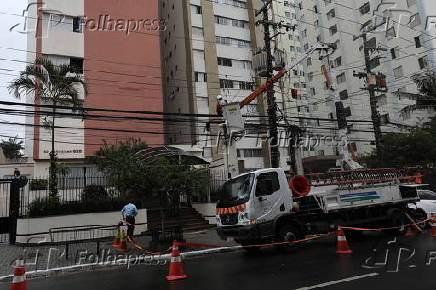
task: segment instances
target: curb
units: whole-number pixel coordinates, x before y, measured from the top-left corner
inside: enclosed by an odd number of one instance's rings
[[[128,259],[120,259],[122,260],[117,260],[115,264],[90,264],[76,265],[56,268],[45,270],[38,270],[26,272],[26,277],[32,279],[44,277],[51,277],[63,274],[64,273],[73,273],[77,272],[94,270],[99,269],[105,269],[126,267],[128,263]],[[213,254],[223,253],[237,251],[243,248],[242,246],[233,246],[229,247],[224,247],[195,251],[185,252],[180,255],[184,258],[189,259],[197,257],[201,257]],[[171,260],[171,254],[164,254],[166,255],[156,256],[151,255],[147,257],[158,257],[158,259],[167,263]],[[14,275],[8,275],[6,276],[0,276],[0,282],[11,282]]]

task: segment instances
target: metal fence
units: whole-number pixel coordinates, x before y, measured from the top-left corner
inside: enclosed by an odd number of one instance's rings
[[[58,191],[56,195],[52,195],[49,189],[49,183],[48,178],[36,178],[30,179],[28,184],[21,190],[20,199],[20,216],[39,216],[57,214],[60,210],[63,213],[77,213],[89,210],[104,211],[110,211],[112,207],[117,208],[122,204],[121,193],[114,187],[108,186],[107,179],[103,176],[63,176],[58,178]]]

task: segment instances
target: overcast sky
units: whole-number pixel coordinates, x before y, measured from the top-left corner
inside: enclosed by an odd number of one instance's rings
[[[28,0],[1,0],[0,3],[0,100],[5,101],[17,101],[17,99],[11,95],[9,93],[6,87],[14,77],[10,75],[16,75],[25,67],[24,63],[17,62],[12,60],[25,61],[26,59],[26,53],[22,51],[11,50],[14,49],[27,50],[26,35],[13,31],[11,33],[10,28],[15,25],[20,23],[22,27],[25,18],[17,16],[22,14],[27,5]],[[5,124],[0,124],[0,135],[24,137],[24,128],[20,126],[13,126]],[[24,122],[24,118],[20,117],[8,116],[0,113],[0,122],[9,121],[20,122]],[[1,139],[5,138],[0,136]]]

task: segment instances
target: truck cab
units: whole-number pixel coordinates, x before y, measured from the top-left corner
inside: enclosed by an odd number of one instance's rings
[[[283,169],[264,169],[240,175],[226,182],[222,189],[222,195],[220,200],[217,204],[217,216],[218,234],[224,239],[230,237],[243,244],[247,242],[257,241],[274,236],[274,222],[278,217],[292,212],[293,199],[288,185],[285,173]]]

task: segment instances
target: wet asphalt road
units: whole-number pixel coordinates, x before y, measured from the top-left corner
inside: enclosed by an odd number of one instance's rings
[[[165,277],[168,273],[168,266],[137,266],[130,269],[101,270],[28,281],[28,290],[78,290],[101,289],[109,290],[164,289],[176,290],[209,289],[227,290],[232,289],[268,289],[332,289],[436,289],[436,237],[432,238],[428,232],[415,237],[402,237],[398,238],[378,233],[364,235],[360,238],[350,240],[349,243],[354,252],[348,255],[339,255],[335,253],[335,238],[325,238],[295,247],[290,253],[282,253],[273,248],[264,249],[260,254],[249,255],[242,251],[208,256],[184,261],[185,272],[189,277],[185,280],[166,282]],[[0,289],[8,289],[8,284],[0,284]]]

